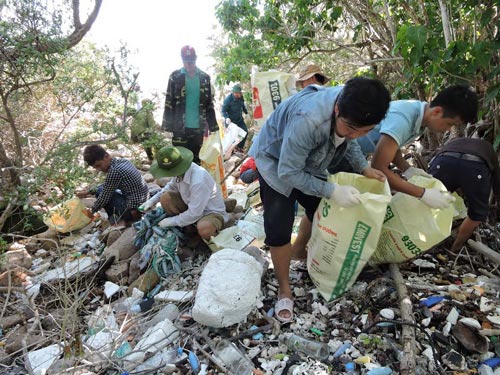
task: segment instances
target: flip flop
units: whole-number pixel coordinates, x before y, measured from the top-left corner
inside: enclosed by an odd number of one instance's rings
[[[275,306],[275,315],[278,320],[283,323],[288,323],[292,321],[293,319],[293,311],[294,303],[292,299],[284,297],[277,300],[277,302]],[[290,313],[290,317],[286,318],[283,317],[278,314],[283,311],[289,311]]]

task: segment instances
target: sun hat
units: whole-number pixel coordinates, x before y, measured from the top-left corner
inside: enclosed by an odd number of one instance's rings
[[[301,72],[298,79],[297,78],[296,82],[301,82],[306,80],[312,77],[317,74],[323,77],[324,81],[323,84],[325,84],[331,79],[323,73],[318,65],[312,64],[307,66],[301,71]]]
[[[232,87],[232,92],[235,93],[241,93],[242,91],[241,85],[239,84],[237,84]]]
[[[197,58],[195,50],[192,46],[187,45],[181,48],[181,57],[184,63],[185,62],[195,62]]]
[[[189,149],[182,147],[166,146],[157,151],[155,158],[150,168],[150,172],[155,178],[179,176],[185,173],[189,168],[193,160],[193,154]]]

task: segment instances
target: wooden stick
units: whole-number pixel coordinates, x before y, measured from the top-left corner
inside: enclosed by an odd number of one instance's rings
[[[473,249],[498,264],[500,264],[500,253],[497,252],[480,242],[475,241],[471,239],[470,238],[467,242]]]
[[[408,375],[415,374],[416,365],[415,358],[415,340],[414,327],[404,324],[402,327],[402,334],[401,339],[403,347],[403,357],[400,363],[400,375]],[[398,292],[399,297],[402,321],[415,324],[412,313],[412,304],[397,264],[390,264],[390,270]]]
[[[248,156],[248,154],[244,154],[242,158],[237,162],[236,162],[234,166],[225,176],[221,182],[221,184],[225,182],[228,177],[246,160]]]

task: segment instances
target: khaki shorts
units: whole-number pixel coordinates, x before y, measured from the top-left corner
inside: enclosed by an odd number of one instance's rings
[[[181,195],[177,192],[173,192],[169,191],[164,193],[160,198],[160,201],[163,209],[167,212],[166,205],[166,201],[170,200],[171,204],[180,212],[187,211],[188,207],[182,199]],[[216,228],[217,232],[221,231],[224,227],[224,219],[222,215],[217,213],[211,213],[201,217],[197,222],[204,221],[208,221]]]

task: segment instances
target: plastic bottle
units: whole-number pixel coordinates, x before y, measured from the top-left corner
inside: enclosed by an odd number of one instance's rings
[[[312,357],[324,360],[328,358],[330,352],[327,344],[313,340],[305,338],[296,334],[292,334],[285,339],[287,346],[291,349],[305,354]]]
[[[254,366],[253,362],[231,342],[227,340],[222,340],[217,343],[215,349],[215,353],[216,357],[220,359],[225,365],[228,370],[235,374],[242,375],[249,375],[253,374]]]

